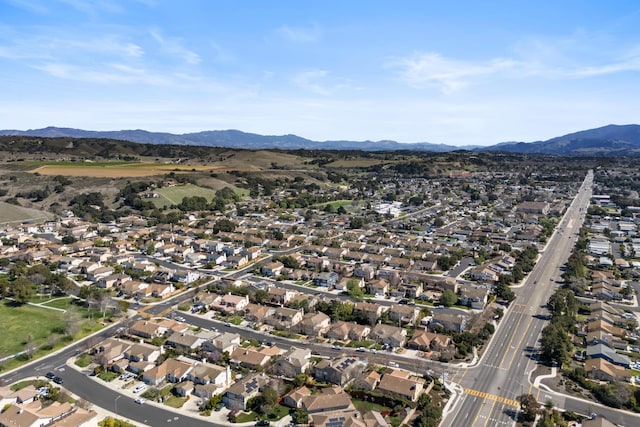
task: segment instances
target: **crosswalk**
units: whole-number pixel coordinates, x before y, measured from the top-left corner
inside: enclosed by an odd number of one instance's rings
[[[464,392],[470,395],[476,396],[485,399],[491,400],[508,405],[516,407],[520,407],[520,403],[518,401],[500,396],[480,391],[471,389],[464,388]]]

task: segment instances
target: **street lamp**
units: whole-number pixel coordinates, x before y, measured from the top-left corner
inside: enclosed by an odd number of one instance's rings
[[[117,407],[117,403],[118,399],[122,397],[122,395],[118,395],[115,399],[114,401],[115,409],[115,414],[118,415]]]

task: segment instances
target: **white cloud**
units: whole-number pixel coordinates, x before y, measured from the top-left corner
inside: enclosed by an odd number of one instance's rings
[[[185,62],[190,65],[198,65],[202,60],[198,54],[184,47],[181,39],[172,37],[170,38],[164,37],[159,30],[152,30],[150,33],[153,38],[158,42],[163,50],[167,53],[182,59]]]
[[[521,48],[523,55],[516,58],[495,58],[477,61],[449,58],[435,52],[419,53],[394,61],[391,66],[399,69],[400,77],[405,83],[414,88],[436,88],[445,94],[450,94],[493,77],[507,78],[513,80],[538,77],[543,79],[560,80],[582,79],[625,72],[640,71],[640,48],[634,47],[620,53],[604,52],[593,53],[572,51],[571,47],[574,43],[567,42],[554,45],[550,42],[544,43],[539,41],[528,45],[532,48],[526,52]]]
[[[332,89],[321,82],[329,75],[328,71],[319,69],[317,70],[311,70],[300,73],[293,77],[293,82],[299,87],[318,95],[327,96],[332,95]]]
[[[517,64],[514,60],[500,58],[478,63],[446,58],[437,53],[430,52],[415,55],[402,59],[395,64],[401,68],[402,79],[414,88],[436,87],[446,94],[462,89],[472,83],[476,77],[496,74],[514,68]]]
[[[296,42],[305,43],[314,42],[318,41],[319,37],[319,31],[317,27],[310,28],[292,27],[284,25],[278,28],[277,32],[292,41]]]

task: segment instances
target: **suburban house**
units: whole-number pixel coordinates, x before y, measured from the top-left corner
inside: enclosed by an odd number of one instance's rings
[[[218,297],[211,306],[210,309],[222,312],[226,314],[234,314],[239,312],[243,310],[249,303],[249,299],[248,295],[243,296],[235,295],[228,293],[228,294]]]
[[[342,341],[353,340],[363,340],[371,333],[371,327],[367,325],[361,325],[351,322],[338,321],[330,325],[330,329],[326,332],[325,336],[330,339]]]
[[[143,373],[142,381],[148,385],[157,386],[161,384],[165,381],[172,383],[178,383],[186,380],[189,373],[194,367],[191,363],[176,359],[168,358],[161,364]]]
[[[355,315],[367,320],[370,325],[375,325],[380,318],[383,312],[387,311],[388,307],[379,304],[367,302],[356,302],[353,310]]]
[[[382,297],[386,295],[389,291],[389,282],[384,279],[377,279],[367,282],[367,292],[372,295],[376,297]]]
[[[310,366],[311,350],[294,347],[282,356],[278,358],[270,368],[273,373],[277,375],[283,376],[288,378],[292,378],[299,374],[304,373],[308,370]]]
[[[266,323],[278,329],[285,330],[292,328],[302,321],[304,313],[302,309],[295,309],[284,307],[277,307],[274,312],[273,315],[265,319],[265,323]]]
[[[420,313],[419,309],[414,306],[405,305],[397,304],[393,304],[390,308],[388,312],[389,318],[394,321],[398,324],[406,325],[407,324],[415,324],[417,321]]]
[[[623,367],[613,364],[602,358],[598,358],[594,359],[589,359],[585,361],[585,367],[584,367],[587,377],[599,381],[605,381],[611,383],[617,381],[629,381],[632,375],[632,371]]]
[[[459,333],[464,331],[466,327],[468,320],[468,316],[461,314],[456,314],[444,312],[441,310],[434,310],[433,315],[432,321],[429,326],[431,330],[437,329],[437,325],[446,331],[455,332]]]
[[[396,326],[387,325],[381,323],[374,326],[369,336],[370,339],[374,340],[380,344],[387,345],[394,348],[399,348],[403,346],[405,342],[407,330]]]
[[[331,318],[327,315],[321,312],[315,313],[308,313],[304,314],[303,319],[299,322],[297,326],[300,333],[305,335],[317,337],[323,335],[327,331],[331,324]]]
[[[302,408],[302,399],[306,397],[311,396],[311,390],[305,386],[298,387],[300,388],[292,390],[288,393],[284,395],[281,403],[285,406],[296,409]]]
[[[315,367],[315,372],[314,376],[317,381],[328,382],[342,386],[358,375],[363,372],[365,365],[355,357],[342,357],[332,360],[322,359]]]
[[[409,378],[409,372],[394,370],[390,374],[388,373],[383,375],[376,389],[380,392],[397,397],[403,398],[413,402],[417,401],[418,396],[423,392],[424,384],[422,380]]]
[[[222,401],[229,410],[246,410],[248,400],[258,395],[269,384],[269,378],[262,374],[253,374],[235,382],[227,391],[223,396]]]
[[[333,289],[339,279],[338,273],[332,272],[320,272],[313,280],[313,284],[321,287],[325,287],[329,289]]]
[[[272,277],[280,275],[284,267],[283,263],[278,261],[274,261],[266,264],[262,266],[261,271],[263,275],[268,277]]]
[[[307,413],[311,414],[347,410],[355,411],[351,398],[347,393],[340,389],[339,391],[329,388],[330,389],[325,389],[320,393],[310,395],[302,398],[302,407]]]
[[[257,350],[253,347],[241,348],[243,347],[237,347],[230,355],[230,362],[243,367],[251,369],[259,369],[265,366],[270,360],[271,356]]]
[[[283,288],[275,287],[276,286],[268,288],[269,299],[272,304],[281,305],[286,305],[295,297],[297,293],[296,291]]]
[[[174,333],[168,337],[165,344],[176,349],[183,352],[189,352],[196,349],[202,345],[207,339],[188,333]]]
[[[222,388],[230,386],[233,382],[231,371],[229,366],[225,367],[207,363],[200,363],[198,362],[188,374],[187,378],[197,384],[214,384],[217,386]]]
[[[240,334],[226,332],[207,340],[203,342],[201,346],[202,350],[209,352],[219,351],[221,353],[227,352],[227,353],[231,354],[236,348],[240,346],[241,341]]]
[[[485,286],[471,285],[461,285],[459,289],[459,302],[461,305],[465,305],[475,310],[484,310],[490,292],[489,288]]]

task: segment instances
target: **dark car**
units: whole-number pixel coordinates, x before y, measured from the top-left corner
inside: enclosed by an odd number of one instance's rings
[[[56,375],[53,379],[53,383],[54,382],[57,384],[61,384],[63,383],[63,379],[61,377],[57,376]]]
[[[52,372],[47,372],[45,375],[45,377],[49,379],[53,379],[56,375]]]
[[[270,422],[265,420],[261,420],[256,423],[255,422],[255,426],[262,427],[266,427],[270,425]]]

